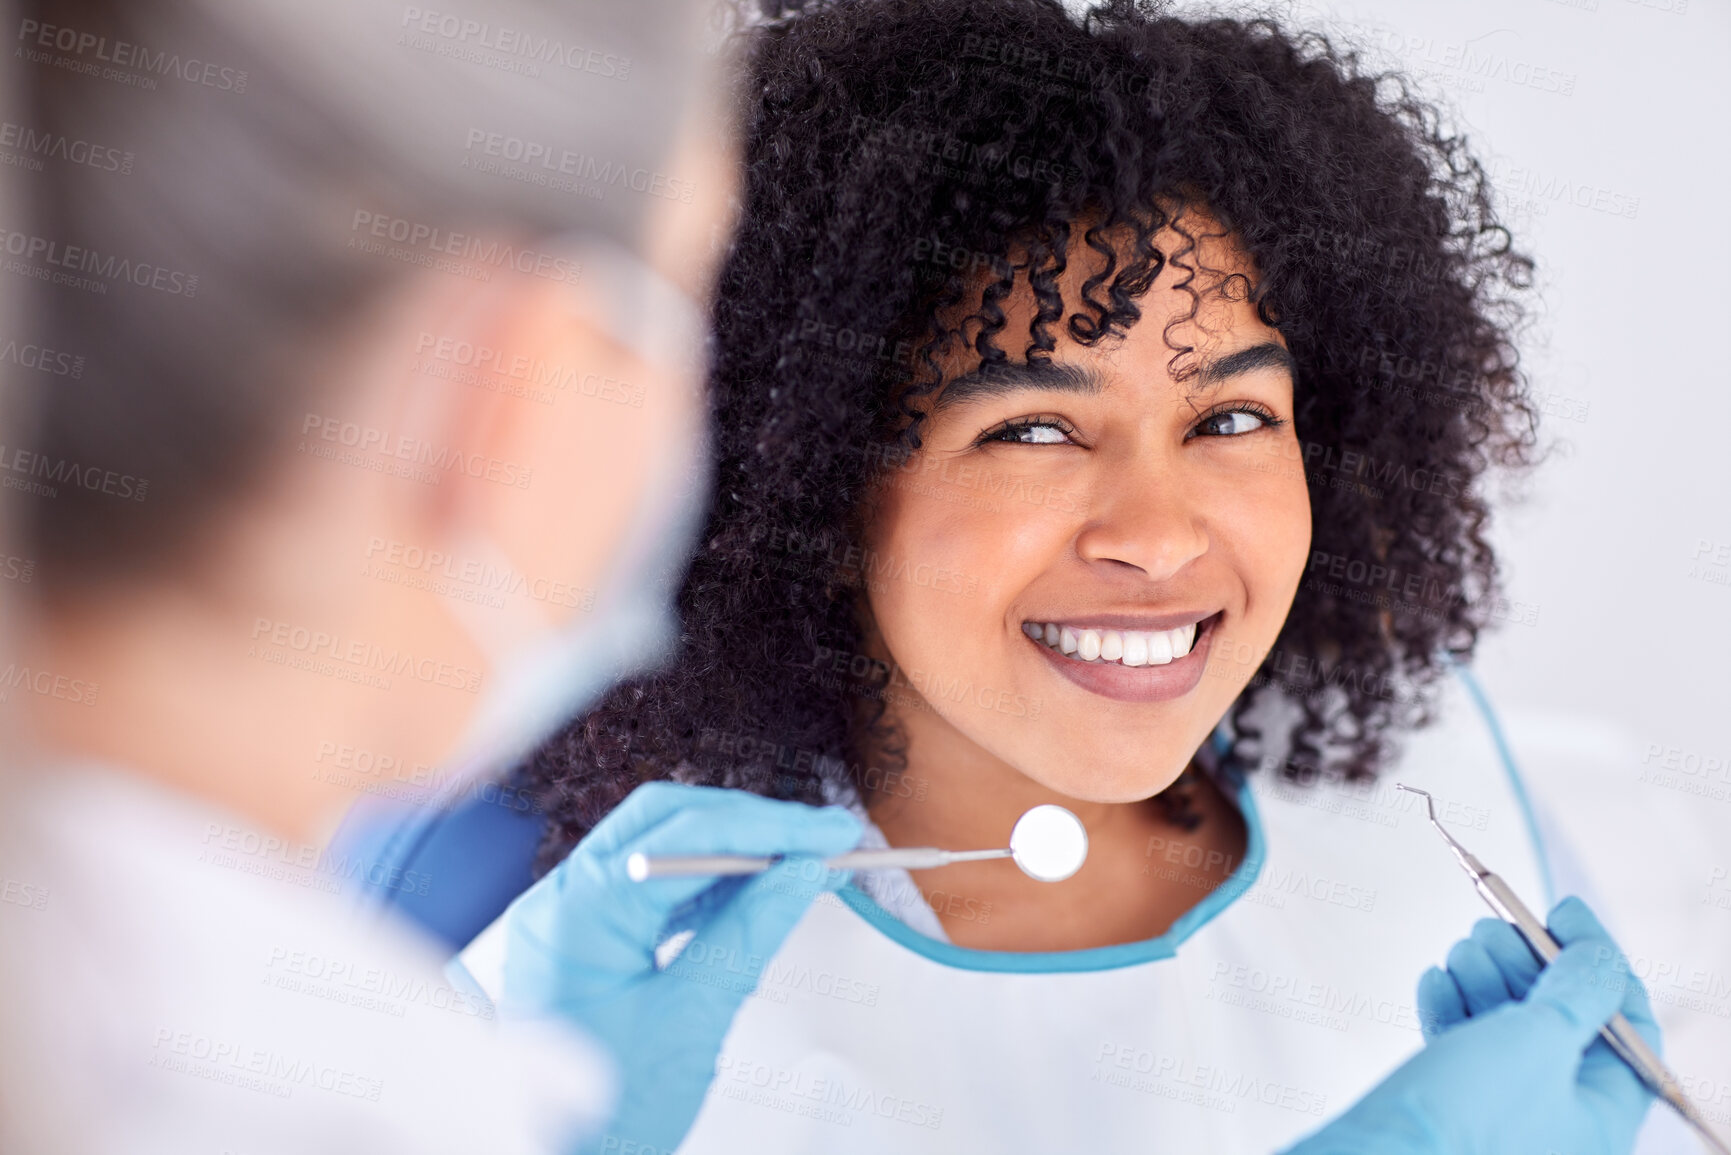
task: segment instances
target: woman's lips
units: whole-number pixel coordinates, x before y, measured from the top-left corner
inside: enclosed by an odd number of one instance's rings
[[[1212,637],[1222,614],[1216,613],[1198,625],[1196,638],[1187,655],[1162,665],[1125,666],[1117,662],[1085,661],[1064,654],[1023,634],[1024,641],[1035,649],[1063,676],[1084,689],[1114,700],[1133,702],[1166,701],[1184,696],[1198,685],[1205,671]]]

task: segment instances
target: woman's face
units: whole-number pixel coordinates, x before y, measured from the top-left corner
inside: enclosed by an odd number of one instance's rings
[[[1193,320],[1193,295],[1175,285],[1185,273],[1168,266],[1140,303],[1144,315],[1123,339],[1085,348],[1060,335],[1049,366],[1011,365],[977,376],[978,355],[962,352],[945,366],[952,380],[929,410],[918,454],[888,473],[868,518],[865,571],[876,646],[897,667],[891,695],[915,760],[965,739],[1037,783],[1076,800],[1123,802],[1150,797],[1171,783],[1250,679],[1282,627],[1302,572],[1310,537],[1309,501],[1293,427],[1293,371],[1281,334],[1260,322],[1251,303],[1220,290],[1226,272],[1251,273],[1249,262],[1228,240],[1201,240],[1196,281],[1203,300]],[[1034,304],[1024,283],[1004,304],[1008,320],[996,343],[1018,361]],[[1072,309],[1090,267],[1075,255],[1063,288]],[[1195,346],[1177,364],[1174,378],[1173,347]],[[1156,242],[1172,253],[1181,241],[1169,234]]]

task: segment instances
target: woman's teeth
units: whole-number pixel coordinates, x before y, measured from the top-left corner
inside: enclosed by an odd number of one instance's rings
[[[1113,663],[1131,667],[1167,664],[1188,655],[1196,638],[1197,622],[1169,631],[1146,631],[1078,629],[1053,623],[1026,623],[1022,627],[1030,638],[1064,654],[1089,662]]]

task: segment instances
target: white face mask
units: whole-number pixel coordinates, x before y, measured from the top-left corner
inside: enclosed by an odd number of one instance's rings
[[[551,625],[532,607],[513,600],[503,611],[456,601],[451,608],[490,660],[490,669],[477,711],[448,765],[451,771],[435,804],[454,799],[481,778],[504,773],[560,727],[594,704],[616,681],[659,664],[678,641],[678,621],[673,604],[689,551],[701,527],[710,481],[705,445],[700,438],[688,454],[671,455],[645,488],[622,542],[598,587],[591,611],[575,610],[564,625]],[[607,291],[586,294],[588,318],[669,377],[701,387],[706,318],[693,299],[637,257],[612,243],[586,237],[560,247],[577,251],[586,281],[592,278]],[[510,570],[510,564],[492,541],[472,539],[461,544],[462,554]]]

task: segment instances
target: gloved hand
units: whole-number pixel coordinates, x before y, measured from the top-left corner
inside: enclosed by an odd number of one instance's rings
[[[840,853],[858,845],[862,824],[847,810],[771,800],[739,791],[656,782],[642,785],[583,839],[566,860],[511,905],[506,914],[507,942],[499,1009],[506,1017],[560,1015],[596,1036],[613,1054],[621,1079],[620,1102],[607,1131],[584,1149],[654,1155],[672,1151],[685,1136],[706,1094],[723,1038],[743,1000],[754,990],[763,969],[818,894],[844,884],[849,873],[830,870],[812,857]],[[764,874],[721,880],[703,877],[628,880],[625,861],[633,854],[789,853],[789,859]],[[656,947],[683,929],[696,933],[666,970],[656,966]]]
[[[1621,953],[1583,901],[1568,897],[1551,911],[1547,926],[1565,950],[1542,971],[1517,931],[1502,920],[1484,919],[1449,953],[1447,972],[1431,967],[1419,984],[1419,1007],[1428,1045],[1331,1124],[1291,1148],[1288,1155],[1366,1155],[1530,1155],[1536,1151],[1568,1155],[1609,1155],[1629,1152],[1652,1096],[1596,1032],[1619,1009],[1656,1050],[1660,1036],[1642,984],[1620,964]]]

